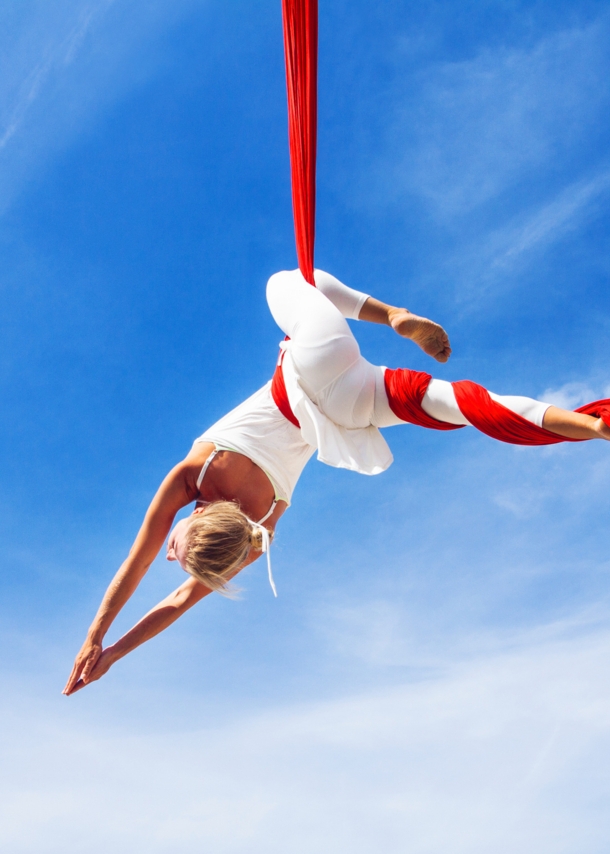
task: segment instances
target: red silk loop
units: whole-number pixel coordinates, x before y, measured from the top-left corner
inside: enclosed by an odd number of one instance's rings
[[[306,281],[315,286],[314,279],[314,264],[316,168],[317,105],[318,0],[282,0],[285,56],[288,103],[288,117],[294,223],[297,255],[299,267]]]
[[[405,369],[386,369],[384,377],[385,387],[389,405],[393,413],[403,421],[431,429],[444,430],[458,429],[465,425],[457,425],[439,421],[426,413],[421,406],[422,401],[432,376],[426,373]]]

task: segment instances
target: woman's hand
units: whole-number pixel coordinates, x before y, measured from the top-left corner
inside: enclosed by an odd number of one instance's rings
[[[415,342],[424,352],[440,362],[446,362],[451,354],[451,346],[446,332],[441,326],[430,320],[415,315],[406,309],[394,308],[389,313],[389,321],[391,326],[398,334]]]
[[[62,693],[68,696],[76,690],[76,686],[80,680],[82,688],[86,684],[94,668],[102,655],[103,651],[101,643],[92,641],[88,638],[85,642],[76,658],[73,668],[67,683]]]
[[[80,678],[76,677],[73,682],[74,669],[66,688],[62,692],[67,695],[72,694],[85,687],[92,682],[96,681],[102,677],[110,668],[115,660],[112,646],[104,650],[99,646],[99,653],[95,659],[95,663],[82,669]],[[90,657],[89,661],[93,660]],[[75,663],[75,670],[77,666]]]

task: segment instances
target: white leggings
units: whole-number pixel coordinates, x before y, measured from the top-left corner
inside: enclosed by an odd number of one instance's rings
[[[356,428],[371,425],[384,427],[405,423],[391,412],[383,379],[385,368],[374,366],[361,356],[358,344],[345,318],[357,319],[368,295],[347,287],[331,275],[319,270],[315,271],[316,289],[306,282],[298,270],[277,272],[268,280],[267,298],[271,314],[280,328],[291,340],[291,355],[303,387],[329,418],[339,425]],[[459,410],[451,382],[432,378],[422,402],[424,411],[437,420],[460,425],[470,424]],[[502,396],[490,392],[491,398],[540,427],[549,404],[521,396]]]

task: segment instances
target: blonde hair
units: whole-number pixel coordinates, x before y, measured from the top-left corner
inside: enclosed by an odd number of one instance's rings
[[[193,516],[186,535],[185,569],[195,578],[211,590],[226,594],[231,592],[228,582],[232,575],[239,569],[246,559],[251,548],[262,551],[263,543],[263,534],[259,526],[254,526],[234,502],[226,501],[216,501],[209,505],[204,512]]]

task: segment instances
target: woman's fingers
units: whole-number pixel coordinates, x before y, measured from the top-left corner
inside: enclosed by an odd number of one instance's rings
[[[102,652],[101,647],[91,651],[82,670],[80,678],[85,684],[89,679],[92,672]]]
[[[73,667],[71,673],[65,686],[62,693],[66,695],[70,694],[80,675],[80,668],[78,660]]]
[[[67,683],[63,691],[64,695],[69,695],[74,692],[76,684],[80,679],[85,684],[90,676],[91,672],[102,653],[102,649],[101,645],[86,641],[78,655]]]

